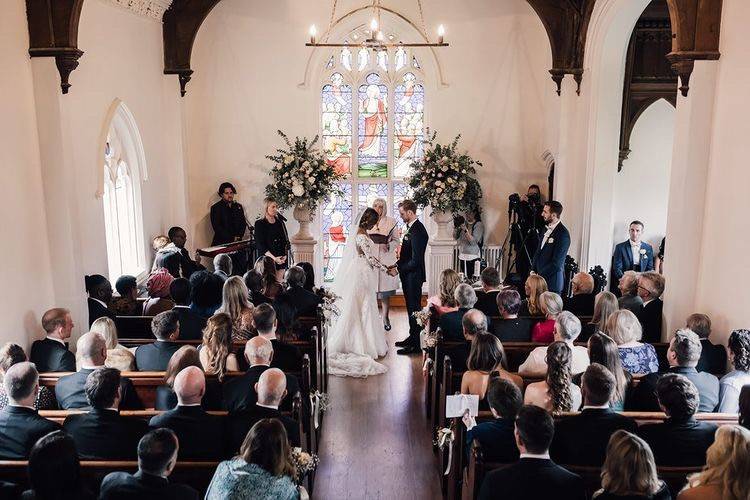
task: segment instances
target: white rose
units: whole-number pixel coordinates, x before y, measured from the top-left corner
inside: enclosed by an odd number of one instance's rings
[[[442,193],[443,189],[439,187],[436,190],[436,192],[439,193],[437,194]]]
[[[449,159],[445,156],[444,155],[441,159],[441,161],[445,162],[446,161]]]
[[[443,166],[442,168],[441,166],[441,170],[444,172],[445,172],[449,169],[448,168],[447,166]]]
[[[296,197],[300,197],[304,195],[305,191],[304,192],[304,187],[300,184],[296,183],[292,185],[292,192]]]
[[[286,164],[292,163],[294,161],[294,157],[290,155],[285,155],[283,159]]]
[[[303,162],[302,166],[306,168],[310,166],[309,160],[308,162],[307,160]]]
[[[443,174],[442,176],[442,173],[438,173],[437,176],[438,178],[442,178]]]

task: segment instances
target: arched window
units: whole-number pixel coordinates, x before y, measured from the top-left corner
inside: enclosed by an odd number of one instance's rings
[[[386,199],[389,213],[401,224],[397,204],[409,196],[409,189],[404,179],[409,176],[412,160],[422,157],[423,149],[425,91],[422,70],[416,56],[404,47],[375,50],[356,46],[357,40],[365,38],[370,34],[365,27],[346,37],[353,46],[341,48],[326,58],[321,96],[320,121],[322,146],[327,163],[349,177],[341,186],[344,195],[333,199],[319,210],[322,230],[323,281],[333,281],[356,208],[370,206],[375,198]],[[389,39],[399,39],[391,33]]]
[[[123,105],[119,103],[112,118],[106,137],[103,154],[103,202],[109,276],[112,282],[122,275],[142,276],[147,272],[146,256],[142,226],[142,217],[140,191],[140,182],[145,169],[141,140],[132,116]]]

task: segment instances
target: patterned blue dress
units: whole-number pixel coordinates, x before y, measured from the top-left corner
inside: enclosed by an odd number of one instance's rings
[[[258,465],[247,462],[241,458],[234,458],[230,460],[221,462],[218,466],[206,493],[205,500],[218,500],[222,499],[243,500],[296,500],[300,498],[298,489],[290,477],[286,476],[275,477]]]
[[[642,345],[631,347],[620,347],[618,348],[623,368],[632,374],[645,374],[658,372],[659,366],[658,360],[655,349],[652,344],[640,344]]]

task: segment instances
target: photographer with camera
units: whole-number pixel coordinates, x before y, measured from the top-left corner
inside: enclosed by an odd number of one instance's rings
[[[539,185],[533,184],[528,187],[527,194],[523,195],[516,193],[509,196],[509,217],[511,221],[511,241],[515,256],[515,269],[523,282],[528,276],[531,269],[531,262],[540,244],[540,237],[546,229],[542,212],[543,206]]]
[[[478,206],[472,210],[467,211],[464,216],[458,215],[454,217],[454,239],[456,239],[458,245],[459,269],[465,276],[472,277],[475,275],[475,264],[481,260],[484,234],[484,226],[481,220],[481,214]]]

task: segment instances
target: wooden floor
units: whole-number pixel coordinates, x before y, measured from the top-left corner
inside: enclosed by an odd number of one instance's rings
[[[441,497],[436,464],[431,445],[432,437],[425,418],[423,400],[423,380],[421,374],[421,355],[398,356],[393,343],[406,337],[408,323],[405,309],[397,309],[391,312],[392,331],[387,333],[390,350],[382,362],[388,366],[388,373],[364,379],[330,377],[329,390],[332,406],[326,416],[319,453],[320,460],[313,499],[437,499]]]

